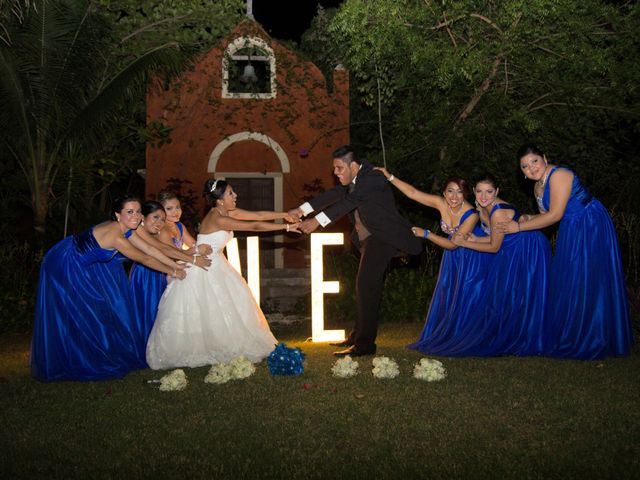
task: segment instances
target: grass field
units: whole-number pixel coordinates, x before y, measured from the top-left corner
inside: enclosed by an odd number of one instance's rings
[[[301,347],[306,354],[305,373],[299,377],[270,377],[264,362],[251,378],[215,386],[202,382],[209,368],[185,369],[190,383],[183,392],[161,392],[145,382],[162,374],[149,370],[133,372],[120,381],[40,383],[30,379],[27,366],[29,339],[26,335],[0,337],[0,478],[89,478],[183,478],[210,479],[227,478],[446,479],[469,478],[609,479],[640,478],[640,355],[637,346],[631,356],[600,361],[564,361],[541,358],[441,358],[449,375],[441,382],[427,383],[412,378],[412,367],[422,356],[404,347],[419,335],[421,324],[390,324],[381,326],[378,354],[392,357],[400,364],[401,374],[397,379],[379,380],[371,375],[371,357],[359,359],[362,372],[351,380],[331,377],[332,348],[303,341],[310,334],[307,324],[275,327],[274,334],[289,345]]]

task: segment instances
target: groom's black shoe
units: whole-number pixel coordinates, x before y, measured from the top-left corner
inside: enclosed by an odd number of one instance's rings
[[[376,351],[375,348],[368,350],[364,350],[353,345],[348,348],[344,350],[335,352],[334,351],[333,355],[339,357],[343,357],[347,356],[356,357],[370,355],[374,355]]]
[[[338,347],[349,347],[353,346],[353,342],[352,344],[349,340],[342,340],[344,341],[336,342],[329,342],[330,347],[331,346]]]

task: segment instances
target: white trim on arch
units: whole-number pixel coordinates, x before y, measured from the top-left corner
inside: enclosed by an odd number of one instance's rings
[[[251,140],[260,142],[271,148],[277,156],[280,162],[282,173],[290,173],[290,165],[288,157],[280,145],[270,137],[264,134],[256,132],[245,131],[234,134],[225,138],[216,145],[210,156],[207,170],[210,174],[216,171],[217,164],[222,154],[228,147],[237,142]]]

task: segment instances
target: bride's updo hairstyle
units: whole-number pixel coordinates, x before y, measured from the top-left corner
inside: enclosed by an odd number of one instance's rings
[[[228,184],[225,180],[217,179],[209,179],[205,182],[203,195],[210,206],[215,207],[216,205],[216,200],[221,199],[226,191]]]

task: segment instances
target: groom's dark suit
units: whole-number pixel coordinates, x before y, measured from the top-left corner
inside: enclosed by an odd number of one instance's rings
[[[359,249],[361,256],[356,285],[358,314],[355,327],[348,340],[361,353],[375,353],[376,347],[375,342],[378,325],[378,309],[382,294],[385,271],[390,261],[398,250],[411,254],[419,254],[423,243],[411,232],[411,224],[399,214],[396,208],[392,189],[385,177],[380,171],[374,170],[370,163],[363,161],[354,182],[348,186],[339,185],[321,194],[308,202],[315,212],[322,211],[332,222],[347,214],[356,228],[352,234],[352,240]]]

